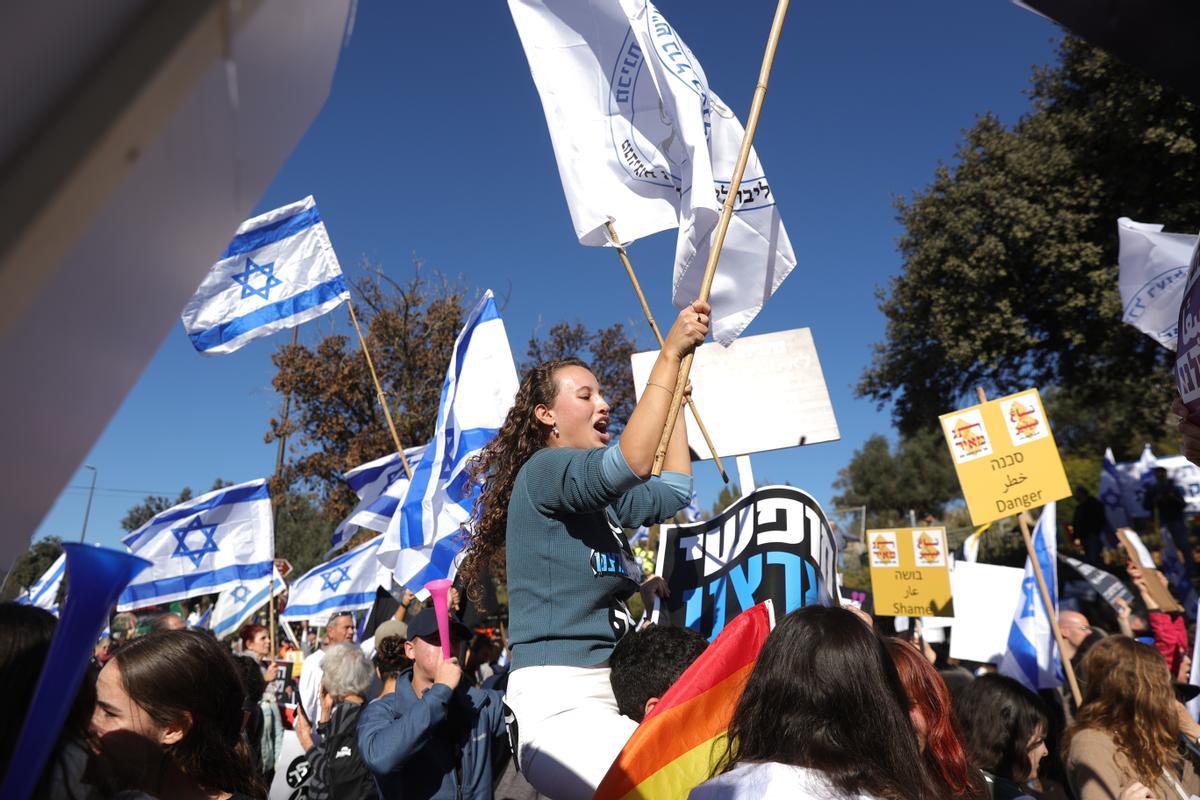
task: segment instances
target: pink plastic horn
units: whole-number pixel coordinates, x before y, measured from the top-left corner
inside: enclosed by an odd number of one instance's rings
[[[449,579],[439,579],[428,582],[424,588],[432,595],[444,659],[451,659],[451,645],[449,625],[448,593],[453,581]]]

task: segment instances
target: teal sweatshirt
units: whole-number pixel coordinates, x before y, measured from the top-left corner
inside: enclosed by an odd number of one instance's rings
[[[691,496],[691,476],[665,472],[662,479],[643,482],[631,471],[617,447],[588,449],[544,448],[532,456],[518,473],[508,507],[506,552],[513,668],[547,665],[589,667],[605,662],[618,639],[631,629],[633,622],[624,601],[637,590],[642,577],[622,528],[657,524],[685,507]]]

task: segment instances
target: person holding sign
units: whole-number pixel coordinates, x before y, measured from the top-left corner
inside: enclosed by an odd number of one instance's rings
[[[696,301],[678,315],[664,342],[644,392],[616,447],[609,447],[609,408],[595,375],[576,358],[553,361],[532,368],[524,378],[502,428],[472,466],[471,476],[485,484],[475,510],[466,556],[459,573],[469,592],[478,594],[485,572],[506,570],[511,624],[512,668],[506,701],[516,720],[511,732],[521,772],[538,791],[561,800],[590,797],[637,724],[621,715],[611,689],[607,660],[617,641],[634,627],[625,600],[641,587],[647,599],[666,585],[660,578],[645,582],[622,529],[656,524],[685,508],[691,497],[691,469],[685,426],[676,424],[661,479],[648,482],[683,358],[692,353],[708,333],[709,304]]]

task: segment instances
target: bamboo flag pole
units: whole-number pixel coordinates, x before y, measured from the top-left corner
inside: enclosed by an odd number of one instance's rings
[[[1058,649],[1061,662],[1077,707],[1083,703],[1076,676],[1070,660],[1064,657],[1064,643],[1043,571],[1035,550],[1027,519],[1027,514],[1023,512],[1018,517],[1018,522],[1030,562],[1032,566],[1041,597]],[[980,387],[976,387],[977,395],[981,403],[987,402],[986,392]]]
[[[290,410],[291,391],[285,394],[280,426],[282,433],[279,438],[275,470],[276,480],[281,478],[286,447],[287,433],[286,429]],[[274,591],[274,566],[273,564],[269,582],[269,595],[268,608],[269,622],[268,629],[272,661],[275,657],[276,653]],[[277,528],[279,515],[282,504],[282,497],[280,502],[273,507],[273,530]],[[294,349],[298,344],[299,325],[292,327],[293,332],[291,345]]]
[[[347,299],[347,306],[351,320],[355,329],[375,387],[378,399],[383,409],[387,425],[407,477],[412,480],[412,472],[399,439],[387,401],[373,363],[366,341],[354,310],[352,301]]]
[[[649,325],[655,336],[661,350],[664,345],[664,339],[656,323],[637,278],[626,250],[622,245],[612,222],[606,223],[608,231],[637,296]],[[689,407],[723,481],[728,485],[729,479],[708,432],[698,412],[693,399],[689,397],[687,401]]]
[[[731,177],[728,194],[722,208],[721,214],[713,236],[712,245],[707,261],[698,300],[708,302],[717,264],[732,215],[735,201],[739,195],[740,185],[750,153],[762,106],[774,57],[789,4],[789,0],[778,0],[777,6],[767,43],[743,138]],[[666,452],[679,414],[693,359],[694,353],[686,356],[681,363],[676,387],[662,436],[655,456],[652,475],[661,476]]]
[[[1052,604],[1045,578],[1042,572],[1040,564],[1035,554],[1031,535],[1024,514],[1018,516],[1018,521],[1027,550],[1029,554],[1044,605],[1046,609],[1052,631],[1054,635],[1063,668],[1066,674],[1071,691],[1077,707],[1082,704],[1081,694],[1071,661],[1064,656],[1064,642]]]

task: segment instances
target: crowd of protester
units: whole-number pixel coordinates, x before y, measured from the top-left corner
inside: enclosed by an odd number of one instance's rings
[[[735,709],[712,775],[690,792],[698,800],[748,798],[1014,800],[1189,800],[1200,793],[1200,726],[1183,703],[1200,692],[1189,684],[1190,642],[1184,616],[1158,610],[1141,570],[1129,564],[1126,577],[1137,599],[1111,615],[1064,607],[1059,616],[1064,652],[1079,676],[1083,700],[1076,708],[1065,689],[1036,692],[982,664],[958,664],[918,634],[883,635],[891,620],[822,606],[800,609],[781,618],[760,653]],[[219,643],[207,632],[179,628],[176,614],[151,614],[140,636],[101,643],[39,786],[39,797],[100,798],[120,796],[238,798],[265,797],[290,726],[307,757],[308,798],[535,798],[541,795],[521,777],[510,751],[504,700],[509,667],[507,642],[495,632],[473,631],[451,613],[451,658],[444,657],[434,609],[412,605],[404,620],[386,620],[369,640],[356,645],[354,618],[342,613],[326,621],[299,674],[278,687],[267,628],[248,623],[232,645]],[[622,636],[608,660],[611,689],[620,713],[635,728],[709,643],[692,630],[649,625]],[[0,763],[7,762],[56,624],[53,616],[34,607],[0,604],[0,668],[12,707],[0,717]]]
[[[635,622],[624,601],[641,588],[645,607],[667,591],[662,578],[645,578],[621,530],[651,523],[684,508],[692,482],[683,425],[668,446],[662,481],[647,482],[670,391],[644,393],[618,445],[608,448],[608,407],[591,370],[573,358],[532,369],[480,467],[489,476],[460,578],[470,603],[489,569],[506,566],[510,626],[467,626],[457,616],[465,597],[453,591],[446,642],[434,609],[407,595],[360,643],[354,616],[337,612],[318,630],[288,631],[297,644],[274,648],[270,629],[246,624],[231,647],[170,612],[113,621],[77,694],[38,787],[38,798],[262,798],[281,777],[311,798],[382,798],[386,800],[513,800],[590,798],[630,736],[710,644],[694,631]],[[1161,608],[1160,574],[1128,565],[1121,576],[1134,590],[1135,603],[1075,597],[1060,608],[1061,658],[1080,678],[1081,702],[1062,689],[1032,690],[988,665],[957,663],[915,625],[897,634],[893,619],[846,608],[811,605],[781,616],[760,650],[712,757],[712,769],[686,788],[694,800],[1188,800],[1200,796],[1200,726],[1184,704],[1200,692],[1190,682],[1191,638],[1184,615]],[[0,604],[0,677],[4,681],[0,767],[21,769],[9,761],[54,632],[55,617],[34,607]],[[651,373],[651,385],[674,386],[679,363],[706,335],[708,306],[698,303],[681,312]],[[1190,539],[1174,527],[1175,495],[1162,485],[1147,495],[1191,573],[1195,566]],[[1090,561],[1104,563],[1093,541],[1094,508],[1081,495],[1078,533]],[[290,726],[306,758],[285,759]]]

